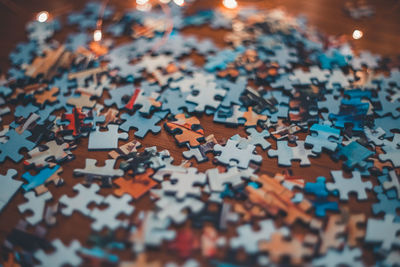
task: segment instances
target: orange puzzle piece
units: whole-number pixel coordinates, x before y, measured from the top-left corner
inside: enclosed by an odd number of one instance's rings
[[[195,147],[200,145],[199,140],[204,139],[204,131],[200,125],[200,121],[196,117],[192,117],[186,118],[185,114],[177,114],[175,117],[176,121],[168,122],[164,125],[170,132],[174,134],[175,139],[177,140],[179,144],[187,143],[188,142],[191,147]]]
[[[242,117],[246,119],[246,122],[243,124],[248,127],[253,126],[257,126],[258,121],[265,121],[269,118],[265,115],[261,115],[256,113],[252,110],[252,107],[248,107],[248,111],[244,112]]]
[[[148,168],[145,173],[136,175],[133,179],[129,180],[125,179],[126,178],[121,177],[115,180],[114,183],[118,185],[120,187],[119,189],[115,189],[114,192],[117,196],[121,196],[127,193],[127,194],[131,195],[134,199],[138,199],[146,193],[152,188],[158,184],[157,182],[150,178],[150,176],[154,173],[154,169]]]

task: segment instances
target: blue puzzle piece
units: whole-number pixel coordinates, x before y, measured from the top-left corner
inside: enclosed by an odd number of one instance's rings
[[[323,148],[328,150],[332,152],[336,150],[340,136],[340,130],[331,127],[326,125],[314,124],[310,129],[311,132],[313,132],[312,135],[309,135],[306,137],[305,144],[310,145],[312,145],[312,152],[317,153],[321,153]]]
[[[234,61],[237,57],[238,56],[245,51],[245,47],[239,46],[241,47],[236,47],[236,49],[235,50],[229,49],[225,49],[218,52],[214,55],[211,55],[207,57],[207,61],[205,65],[204,64],[204,69],[210,72],[212,72],[216,70],[226,69],[227,65],[228,64]]]
[[[36,42],[30,41],[32,42],[24,43],[19,43],[16,48],[10,55],[9,57],[13,65],[19,66],[22,64],[30,64],[38,48]]]
[[[13,179],[17,174],[17,171],[13,169],[8,169],[6,174],[4,175],[0,175],[1,186],[0,187],[0,213],[2,210],[8,203],[20,187],[22,185],[22,181],[20,181]]]
[[[47,168],[42,169],[37,175],[32,176],[29,172],[25,172],[22,176],[22,178],[26,180],[29,184],[23,184],[22,187],[24,191],[28,191],[33,189],[43,184],[53,175],[60,171],[60,167],[61,166],[57,165],[52,168],[47,167]]]
[[[391,116],[384,116],[386,117],[377,118],[376,117],[374,121],[375,123],[375,128],[381,127],[385,132],[385,138],[389,138],[393,137],[393,132],[392,134],[391,130],[396,130],[400,129],[400,118],[394,118]]]
[[[112,106],[114,103],[118,109],[120,109],[124,108],[130,98],[133,94],[135,90],[134,86],[132,84],[128,84],[117,88],[113,90],[109,91],[109,96],[110,94],[111,99],[105,99],[103,103],[107,106]],[[124,98],[128,98],[126,99],[124,101]]]
[[[185,109],[189,112],[193,112],[195,107],[196,107],[196,104],[186,102],[186,99],[189,94],[192,94],[189,92],[182,92],[178,89],[174,89],[168,88],[163,92],[162,93],[160,98],[160,102],[162,102],[162,110],[164,111],[168,111],[172,114],[175,115],[181,113]]]
[[[90,38],[88,34],[84,33],[76,33],[68,36],[66,43],[66,49],[68,49],[70,51],[74,51],[79,47],[86,47],[87,44],[90,40]]]
[[[373,188],[376,193],[377,193],[377,197],[379,201],[378,203],[374,203],[372,206],[372,210],[374,215],[377,215],[381,213],[387,214],[391,214],[395,216],[395,221],[400,221],[400,217],[397,212],[398,209],[400,209],[400,200],[396,198],[397,199],[389,199],[387,195],[384,192],[382,187],[381,186],[377,186]]]
[[[331,156],[336,160],[337,160],[344,156],[347,160],[344,163],[345,167],[346,167],[351,170],[357,166],[363,168],[365,168],[367,164],[366,159],[374,154],[374,153],[358,143],[354,141],[349,144],[350,145],[345,146],[339,145],[338,151],[334,154]]]
[[[132,116],[126,113],[122,114],[121,117],[122,120],[125,120],[125,122],[121,124],[119,128],[124,131],[129,132],[130,128],[134,128],[138,130],[133,134],[137,137],[142,138],[150,131],[154,134],[161,132],[161,127],[156,125],[158,123],[168,114],[168,111],[160,111],[155,113],[149,118],[143,117],[138,111]]]
[[[129,136],[128,135],[127,133],[118,133],[119,126],[114,124],[109,124],[107,127],[108,131],[100,131],[100,126],[97,126],[95,131],[90,132],[89,138],[88,149],[91,150],[106,150],[117,149],[118,147],[118,140],[120,139],[127,140]]]
[[[318,57],[322,69],[332,69],[334,66],[343,67],[347,65],[347,60],[346,56],[342,55],[337,49],[330,49],[328,52],[319,54]]]
[[[387,168],[386,170],[385,168],[383,175],[378,177],[378,179],[381,185],[383,185],[384,182],[390,182],[390,179]],[[398,198],[396,189],[394,188],[392,188],[388,190],[385,190],[385,193],[389,199],[391,199]],[[376,193],[380,193],[381,187],[375,187],[374,190]]]
[[[91,249],[83,247],[80,250],[80,251],[83,255],[87,255],[87,256],[105,260],[112,263],[117,263],[119,259],[119,258],[117,255],[108,253],[104,250],[98,247],[91,248]]]
[[[241,104],[240,97],[245,90],[247,85],[247,78],[243,77],[239,77],[237,81],[233,82],[225,81],[221,82],[221,87],[224,88],[228,89],[228,91],[222,101],[220,106],[229,107],[234,104],[239,105]]]
[[[339,211],[338,203],[336,202],[332,202],[325,199],[319,199],[317,200],[312,202],[313,205],[315,209],[315,212],[316,216],[321,217],[325,217],[326,215],[326,211],[328,210],[335,211]]]
[[[2,85],[0,85],[0,95],[7,96],[12,93],[13,90],[10,88],[6,86]]]
[[[289,147],[286,141],[278,141],[277,144],[277,149],[275,150],[272,149],[268,150],[268,156],[271,157],[278,157],[278,164],[284,166],[291,166],[291,162],[293,155],[291,147]]]
[[[8,71],[8,73],[9,79],[14,80],[21,80],[25,78],[26,77],[25,75],[25,71],[17,68],[10,68]]]
[[[9,130],[6,134],[5,136],[8,137],[8,141],[5,143],[0,143],[0,163],[4,162],[5,158],[9,158],[15,162],[18,162],[23,159],[23,155],[22,155],[18,152],[23,148],[27,148],[25,149],[29,150],[33,149],[36,145],[36,144],[28,140],[27,141],[27,137],[31,136],[31,133],[29,131],[25,131],[21,134],[19,134],[14,130]]]
[[[305,186],[304,187],[304,191],[307,193],[313,194],[319,198],[325,198],[327,197],[329,193],[327,189],[326,188],[326,178],[322,176],[316,178],[316,182],[315,183],[311,182],[306,182]]]
[[[30,114],[35,112],[40,109],[39,108],[31,103],[27,104],[29,105],[23,106],[20,105],[15,108],[15,112],[14,113],[15,117],[19,117],[28,118]]]

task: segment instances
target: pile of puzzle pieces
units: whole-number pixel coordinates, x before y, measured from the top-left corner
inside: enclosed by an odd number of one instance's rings
[[[0,265],[5,266],[219,266],[366,266],[400,266],[400,181],[400,66],[368,51],[354,51],[349,43],[329,38],[308,26],[304,18],[290,16],[280,9],[264,10],[244,6],[232,13],[222,9],[204,10],[187,16],[187,6],[181,7],[171,2],[144,12],[136,9],[120,11],[113,7],[90,1],[83,10],[44,22],[30,21],[26,27],[28,40],[19,44],[10,55],[10,69],[0,80],[0,211],[2,232]],[[224,46],[216,45],[216,40],[181,33],[185,28],[202,26],[222,30]],[[99,19],[103,22],[104,40],[91,41]],[[160,135],[177,143],[148,145]],[[69,34],[65,42],[56,41],[53,37],[58,30]],[[313,174],[306,177],[292,172],[292,168]],[[179,164],[170,154],[186,158]],[[192,60],[192,55],[202,58],[202,62]],[[225,127],[223,132],[216,131],[221,124]],[[70,229],[67,238],[62,229]],[[10,214],[19,214],[17,218],[10,218]],[[20,222],[10,226],[8,221]]]

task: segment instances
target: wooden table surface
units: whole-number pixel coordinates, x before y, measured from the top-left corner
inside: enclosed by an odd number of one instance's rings
[[[396,57],[399,51],[400,37],[400,0],[370,1],[376,9],[376,13],[373,17],[356,21],[347,16],[343,11],[344,1],[322,0],[309,0],[305,1],[289,0],[255,1],[242,1],[238,0],[239,4],[253,4],[259,7],[268,8],[282,6],[291,14],[301,14],[306,16],[311,24],[327,34],[336,36],[345,35],[350,37],[354,29],[361,29],[365,35],[361,40],[354,41],[355,47],[359,50],[365,49],[387,56]],[[55,0],[12,0],[12,7],[3,3],[10,3],[10,0],[0,0],[0,35],[2,36],[0,44],[0,66],[2,71],[6,70],[9,65],[8,56],[18,42],[26,41],[25,23],[32,18],[39,11],[44,10],[61,15],[66,15],[69,11],[81,9],[87,1]],[[96,158],[101,165],[107,157],[108,152],[87,151],[88,138],[82,138],[77,149],[72,152],[77,159],[62,165],[64,171],[62,175],[66,182],[65,186],[57,188],[50,184],[50,190],[55,200],[64,194],[72,195],[71,187],[78,182],[82,182],[83,178],[77,178],[73,176],[73,170],[77,168],[84,168],[84,158]],[[70,217],[60,215],[56,216],[58,221],[55,227],[49,228],[48,239],[60,238],[65,242],[69,243],[72,239],[78,239],[84,245],[90,231],[90,219],[76,214]],[[333,162],[327,153],[322,153],[319,157],[310,159],[311,167],[300,167],[298,162],[293,163],[292,171],[294,175],[303,177],[308,181],[314,181],[317,176],[324,176],[330,179],[330,170],[341,170],[342,162]],[[0,244],[22,216],[16,206],[24,202],[23,193],[18,193],[0,215]],[[168,149],[178,164],[182,159],[182,152],[185,148],[178,147],[172,135],[163,130],[160,134],[154,135],[150,133],[141,142],[144,147],[156,145],[160,149]],[[211,116],[204,115],[199,118],[206,134],[214,134],[218,140],[228,138],[237,133],[245,136],[244,127],[230,128],[220,124],[213,123]],[[212,38],[220,47],[224,45],[221,35],[223,30],[212,30],[207,27],[191,27],[182,32]],[[373,193],[369,192],[368,197],[373,200],[366,202],[358,202],[353,195],[348,203],[340,203],[341,207],[349,207],[351,211],[364,213],[370,216],[371,212],[370,204],[376,199]],[[257,147],[257,151],[264,159],[261,165],[260,172],[272,175],[285,169],[278,167],[276,159],[268,158],[266,152]],[[18,169],[18,178],[26,171],[21,163],[16,165],[7,159],[0,167],[0,174],[4,174],[8,168]],[[152,209],[155,205],[147,196],[134,203],[137,209]],[[220,1],[210,1],[200,0],[193,9],[208,8],[220,4]],[[163,251],[150,251],[154,259],[164,260],[173,259],[171,255]],[[111,0],[110,4],[120,8],[133,7],[133,1],[118,0]],[[194,164],[201,172],[215,166],[209,161],[200,165]],[[373,257],[369,250],[364,249],[364,256],[368,262],[373,261]],[[62,33],[57,33],[55,38],[63,42],[66,35],[63,29]],[[9,124],[13,119],[12,114],[4,117],[3,125]],[[133,254],[127,251],[122,254],[124,259],[133,258]],[[102,193],[111,194],[111,189],[102,189]],[[269,138],[273,148],[277,147],[273,139]],[[131,130],[129,136],[131,140],[135,131]],[[122,230],[117,233],[122,236],[127,234]],[[300,134],[303,140],[306,134]]]

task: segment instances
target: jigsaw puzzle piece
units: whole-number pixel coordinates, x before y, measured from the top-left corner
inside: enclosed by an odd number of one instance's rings
[[[108,131],[100,131],[100,127],[98,126],[97,125],[96,130],[91,132],[89,136],[89,140],[88,147],[89,150],[109,150],[118,148],[118,141],[119,139],[126,140],[129,138],[128,133],[118,133],[119,125],[111,124],[110,123],[107,127]]]
[[[48,254],[43,250],[36,251],[33,256],[41,262],[41,264],[36,266],[45,267],[61,267],[66,265],[77,266],[81,264],[82,260],[78,253],[81,249],[81,245],[79,241],[73,240],[69,246],[64,245],[60,239],[52,240],[52,244],[55,249],[54,253]]]
[[[44,193],[39,196],[36,196],[35,192],[31,191],[26,193],[25,192],[24,197],[29,201],[25,203],[18,206],[18,210],[22,213],[23,213],[28,210],[32,212],[33,214],[25,218],[28,223],[32,225],[35,225],[43,220],[45,205],[46,201],[52,199],[52,194],[49,192]]]
[[[220,163],[231,166],[236,166],[244,169],[248,168],[250,162],[261,163],[262,157],[259,155],[254,154],[255,146],[253,145],[249,145],[244,149],[240,149],[238,146],[238,141],[233,140],[229,139],[224,147],[218,144],[214,146],[214,152],[222,154],[215,157]]]
[[[0,212],[1,212],[12,198],[14,195],[16,193],[23,183],[24,182],[13,179],[17,174],[17,171],[13,169],[8,169],[6,175],[0,175],[0,184],[1,182],[0,191]]]
[[[372,189],[372,184],[370,181],[364,182],[362,181],[360,173],[354,171],[352,172],[353,178],[343,178],[343,171],[331,171],[331,173],[334,183],[327,183],[326,188],[330,191],[336,190],[339,192],[340,200],[344,201],[348,201],[350,193],[357,193],[357,200],[366,200],[367,198],[366,189]]]
[[[32,135],[29,131],[24,131],[23,133],[19,134],[14,130],[10,130],[4,135],[9,139],[4,143],[0,143],[0,163],[4,162],[4,161],[7,157],[16,163],[22,160],[24,156],[19,153],[19,151],[23,148],[25,148],[29,150],[33,149],[36,145],[36,144],[26,139]]]
[[[91,203],[101,204],[104,198],[104,197],[96,193],[100,190],[100,186],[96,184],[92,184],[88,187],[83,186],[85,185],[80,184],[76,184],[73,188],[74,191],[79,192],[73,197],[69,197],[66,195],[62,195],[59,200],[59,203],[66,206],[62,209],[61,208],[61,213],[66,216],[71,216],[75,210],[88,217],[91,211],[87,206]]]
[[[91,228],[96,231],[101,231],[104,227],[111,230],[115,230],[119,227],[124,227],[128,226],[129,221],[123,221],[116,218],[121,214],[130,215],[134,211],[134,207],[128,204],[133,198],[129,195],[124,194],[121,198],[116,197],[113,195],[109,195],[103,200],[102,204],[106,204],[109,206],[105,209],[95,209],[90,213],[90,217],[96,220],[91,224]]]
[[[126,113],[122,114],[120,118],[126,121],[120,125],[119,128],[124,131],[128,132],[132,127],[138,130],[133,134],[139,138],[144,138],[150,130],[153,134],[157,134],[161,131],[161,127],[156,125],[158,123],[165,118],[169,111],[160,111],[155,113],[149,118],[143,117],[138,111],[132,116]]]
[[[38,195],[40,195],[48,191],[46,184],[51,183],[49,182],[54,182],[55,185],[58,186],[62,185],[64,181],[59,175],[64,170],[58,165],[57,165],[50,168],[46,168],[42,169],[39,173],[33,176],[28,172],[25,172],[22,176],[22,178],[26,180],[28,184],[21,185],[25,192],[33,189],[36,193]]]
[[[309,129],[312,133],[306,137],[305,144],[312,145],[312,152],[317,153],[321,153],[323,148],[332,152],[336,150],[340,137],[340,130],[331,127],[326,125],[315,124]]]

